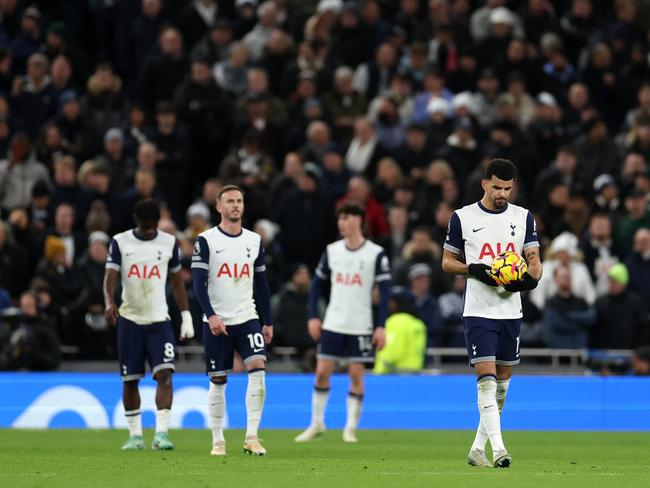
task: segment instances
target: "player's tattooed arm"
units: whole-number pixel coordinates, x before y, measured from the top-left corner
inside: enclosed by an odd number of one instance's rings
[[[468,273],[468,266],[460,260],[460,255],[451,251],[445,248],[443,251],[442,263],[442,267],[445,272],[452,274],[461,274],[463,275]]]
[[[524,257],[526,261],[528,268],[528,272],[531,276],[537,280],[541,279],[542,273],[542,265],[540,257],[540,248],[537,246],[528,248],[524,252]]]

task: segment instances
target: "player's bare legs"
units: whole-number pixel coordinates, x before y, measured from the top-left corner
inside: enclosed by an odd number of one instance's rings
[[[122,391],[124,409],[129,431],[129,438],[122,448],[124,450],[137,450],[144,449],[145,445],[143,440],[141,414],[140,408],[141,402],[138,386],[139,380],[123,381],[123,393]]]
[[[362,404],[364,393],[364,382],[365,368],[363,364],[351,362],[348,367],[350,382],[350,389],[348,395],[346,404],[347,410],[347,415],[345,427],[343,431],[343,440],[346,442],[358,442],[356,435],[356,431],[360,417]]]
[[[210,426],[212,431],[213,447],[210,455],[221,456],[226,455],[225,439],[223,433],[223,428],[226,411],[226,405],[225,392],[227,381],[227,375],[221,376],[213,376],[211,379],[208,397],[208,410],[210,422]]]
[[[500,423],[500,411],[505,399],[505,394],[512,371],[512,367],[498,367],[501,375],[503,392],[503,400],[500,407],[498,400],[498,384],[497,367],[495,361],[487,361],[474,364],[477,376],[478,404],[480,421],[475,440],[468,456],[468,461],[470,465],[484,466],[488,465],[484,450],[486,438],[490,441],[493,453],[493,466],[498,467],[509,467],[512,460],[506,449],[502,439]]]
[[[157,383],[156,396],[156,404],[157,408],[156,417],[156,432],[152,444],[152,448],[156,450],[169,450],[173,449],[173,445],[168,436],[168,430],[171,413],[171,409],[173,397],[172,378],[172,369],[161,369],[153,376]]]
[[[330,379],[335,367],[335,363],[332,359],[320,358],[317,361],[315,383],[314,390],[312,396],[312,418],[309,427],[302,433],[295,438],[295,442],[308,442],[320,434],[325,430],[324,416],[326,407],[330,396]]]
[[[248,381],[246,395],[247,427],[244,445],[244,451],[251,454],[258,455],[266,455],[266,450],[260,443],[258,437],[258,430],[261,419],[265,398],[265,361],[262,359],[254,359],[246,364],[248,372]]]

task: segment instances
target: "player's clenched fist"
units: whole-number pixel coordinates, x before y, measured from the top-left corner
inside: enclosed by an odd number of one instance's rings
[[[220,317],[216,315],[212,315],[208,320],[209,328],[212,334],[216,336],[221,334],[228,335],[225,322]]]
[[[318,342],[321,336],[322,324],[321,320],[317,318],[312,318],[314,319],[309,319],[308,324],[308,332],[311,338],[316,342]]]

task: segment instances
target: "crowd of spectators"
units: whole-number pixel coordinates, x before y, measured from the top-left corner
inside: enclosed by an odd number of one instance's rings
[[[427,346],[462,345],[461,309],[464,280],[443,275],[440,264],[441,246],[452,211],[480,199],[482,170],[493,157],[511,158],[520,174],[512,200],[534,212],[546,267],[541,286],[524,299],[524,344],[561,347],[637,348],[650,340],[647,306],[650,301],[650,116],[649,11],[644,0],[482,0],[265,0],[0,0],[0,307],[37,302],[40,324],[48,324],[62,344],[79,346],[82,357],[112,357],[114,334],[102,318],[101,281],[109,236],[132,226],[132,207],[142,197],[154,197],[164,209],[160,229],[177,235],[184,258],[183,271],[197,325],[200,314],[192,293],[189,260],[196,235],[219,221],[213,204],[220,186],[234,182],[246,191],[246,225],[261,233],[266,248],[279,345],[293,345],[303,352],[313,347],[300,325],[306,317],[307,281],[326,244],[336,238],[334,207],[345,201],[362,203],[367,213],[367,235],[384,246],[392,262],[394,284],[410,292],[418,316],[427,326]]]

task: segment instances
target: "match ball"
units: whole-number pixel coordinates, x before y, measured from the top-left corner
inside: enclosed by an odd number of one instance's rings
[[[513,251],[508,251],[497,256],[493,261],[491,265],[491,275],[497,283],[505,285],[514,282],[522,280],[527,270],[527,265],[522,256]]]

